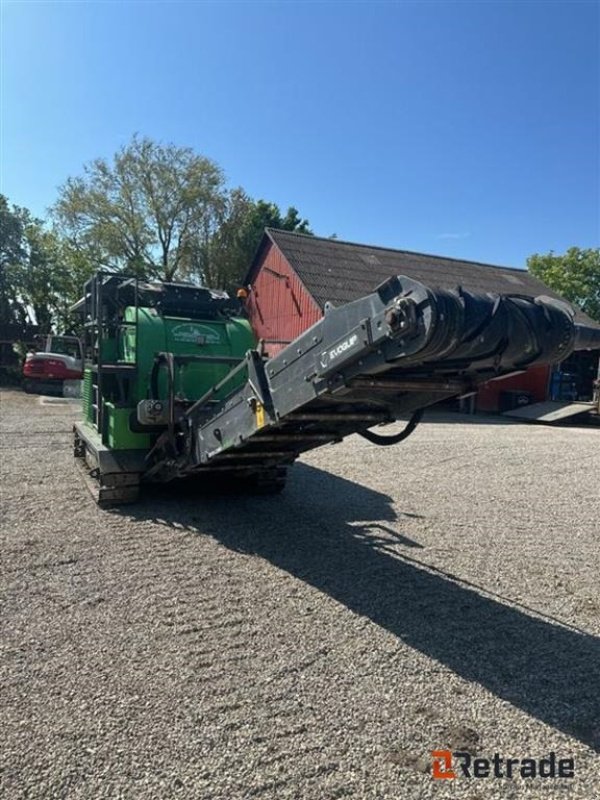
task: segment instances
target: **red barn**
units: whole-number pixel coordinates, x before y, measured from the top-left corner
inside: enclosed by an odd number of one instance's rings
[[[454,289],[459,286],[474,292],[512,293],[533,296],[545,295],[562,299],[527,271],[443,257],[352,243],[274,229],[267,229],[245,280],[250,290],[246,306],[256,334],[264,341],[267,353],[273,355],[323,316],[326,302],[341,305],[370,293],[390,276],[405,275],[432,287]],[[528,395],[532,403],[547,400],[550,394],[551,367],[534,367],[521,374],[484,384],[478,393],[477,406],[480,410],[495,411],[499,409],[501,393],[510,392]],[[597,363],[597,356],[589,355],[596,362],[581,369],[590,375],[589,394]],[[596,324],[581,311],[576,310],[576,319],[587,324]],[[588,391],[585,376],[583,393]]]

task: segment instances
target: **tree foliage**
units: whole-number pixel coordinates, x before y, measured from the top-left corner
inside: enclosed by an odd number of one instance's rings
[[[10,208],[6,198],[0,194],[0,318],[4,323],[37,324],[42,333],[49,333],[53,328],[63,331],[72,328],[74,322],[68,309],[80,295],[82,285],[93,270],[93,264],[53,231],[46,228],[41,220],[34,218],[27,209],[14,206]]]
[[[67,333],[77,324],[67,309],[79,298],[83,284],[95,269],[125,270],[146,279],[179,280],[194,279],[214,288],[236,289],[240,284],[258,247],[265,226],[310,233],[309,225],[292,206],[283,214],[275,203],[250,198],[242,188],[226,189],[223,172],[216,163],[188,148],[162,144],[135,135],[129,144],[119,150],[111,160],[96,159],[84,167],[82,176],[67,178],[52,210],[53,228],[31,215],[27,209],[9,205],[8,200],[0,194],[0,318],[3,322],[36,323],[44,333],[52,329]]]
[[[558,255],[551,251],[547,254],[535,254],[528,258],[527,263],[528,270],[542,281],[549,287],[576,305],[591,317],[600,322],[600,248],[583,249],[576,247],[570,247],[564,255]]]
[[[188,148],[158,144],[149,139],[135,136],[130,143],[119,151],[110,163],[103,159],[98,159],[85,166],[83,176],[67,179],[52,212],[60,228],[73,244],[99,265],[114,269],[126,269],[142,277],[157,278],[168,281],[193,277],[217,288],[233,287],[243,278],[266,226],[309,232],[308,222],[292,207],[283,215],[277,205],[262,200],[254,201],[240,188],[229,191],[225,188],[223,172],[214,162]]]
[[[212,161],[189,148],[158,144],[149,139],[135,136],[131,142],[116,153],[111,163],[103,159],[97,159],[84,167],[84,176],[68,179],[60,190],[59,198],[54,207],[54,216],[63,231],[80,250],[94,251],[94,257],[99,264],[112,269],[126,269],[144,277],[160,278],[167,281],[192,272],[199,243],[206,244],[214,234],[225,211],[226,200],[222,170]]]
[[[277,205],[263,200],[254,201],[239,187],[229,194],[226,213],[219,228],[211,240],[209,250],[200,270],[201,277],[207,285],[232,289],[241,284],[260,243],[265,228],[270,227],[303,233],[312,234],[307,220],[300,218],[298,210],[291,206],[284,215]]]
[[[14,206],[10,208],[8,201],[4,195],[0,195],[0,319],[4,324],[25,322],[22,308],[17,301],[13,289],[14,280],[13,273],[16,265],[20,264],[26,255],[24,244],[24,210]]]

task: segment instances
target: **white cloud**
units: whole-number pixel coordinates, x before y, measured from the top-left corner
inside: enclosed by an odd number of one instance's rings
[[[449,232],[447,233],[443,233],[436,236],[437,239],[452,239],[456,240],[469,238],[471,234],[468,232],[460,233],[462,232]]]

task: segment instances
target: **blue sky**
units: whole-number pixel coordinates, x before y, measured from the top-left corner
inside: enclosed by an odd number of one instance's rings
[[[251,195],[297,207],[318,234],[388,246],[518,266],[533,252],[599,245],[600,235],[600,5],[594,2],[342,2],[6,2],[2,3],[2,192],[42,216],[67,176],[80,173],[83,163],[97,156],[109,157],[136,132],[195,148],[223,166],[231,185],[242,185]]]

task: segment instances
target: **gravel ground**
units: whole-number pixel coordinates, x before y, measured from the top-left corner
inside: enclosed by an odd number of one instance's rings
[[[2,395],[2,534],[1,773],[3,798],[267,798],[460,798],[573,797],[591,800],[600,797],[600,498],[600,431],[501,424],[490,419],[467,425],[463,418],[439,417],[423,424],[404,445],[380,449],[357,437],[307,455],[293,469],[287,490],[278,498],[214,497],[154,489],[139,505],[99,511],[73,468],[70,429],[77,407],[6,391]],[[434,781],[428,771],[430,750],[446,746],[482,755],[575,757],[576,775],[573,780],[469,779]]]

